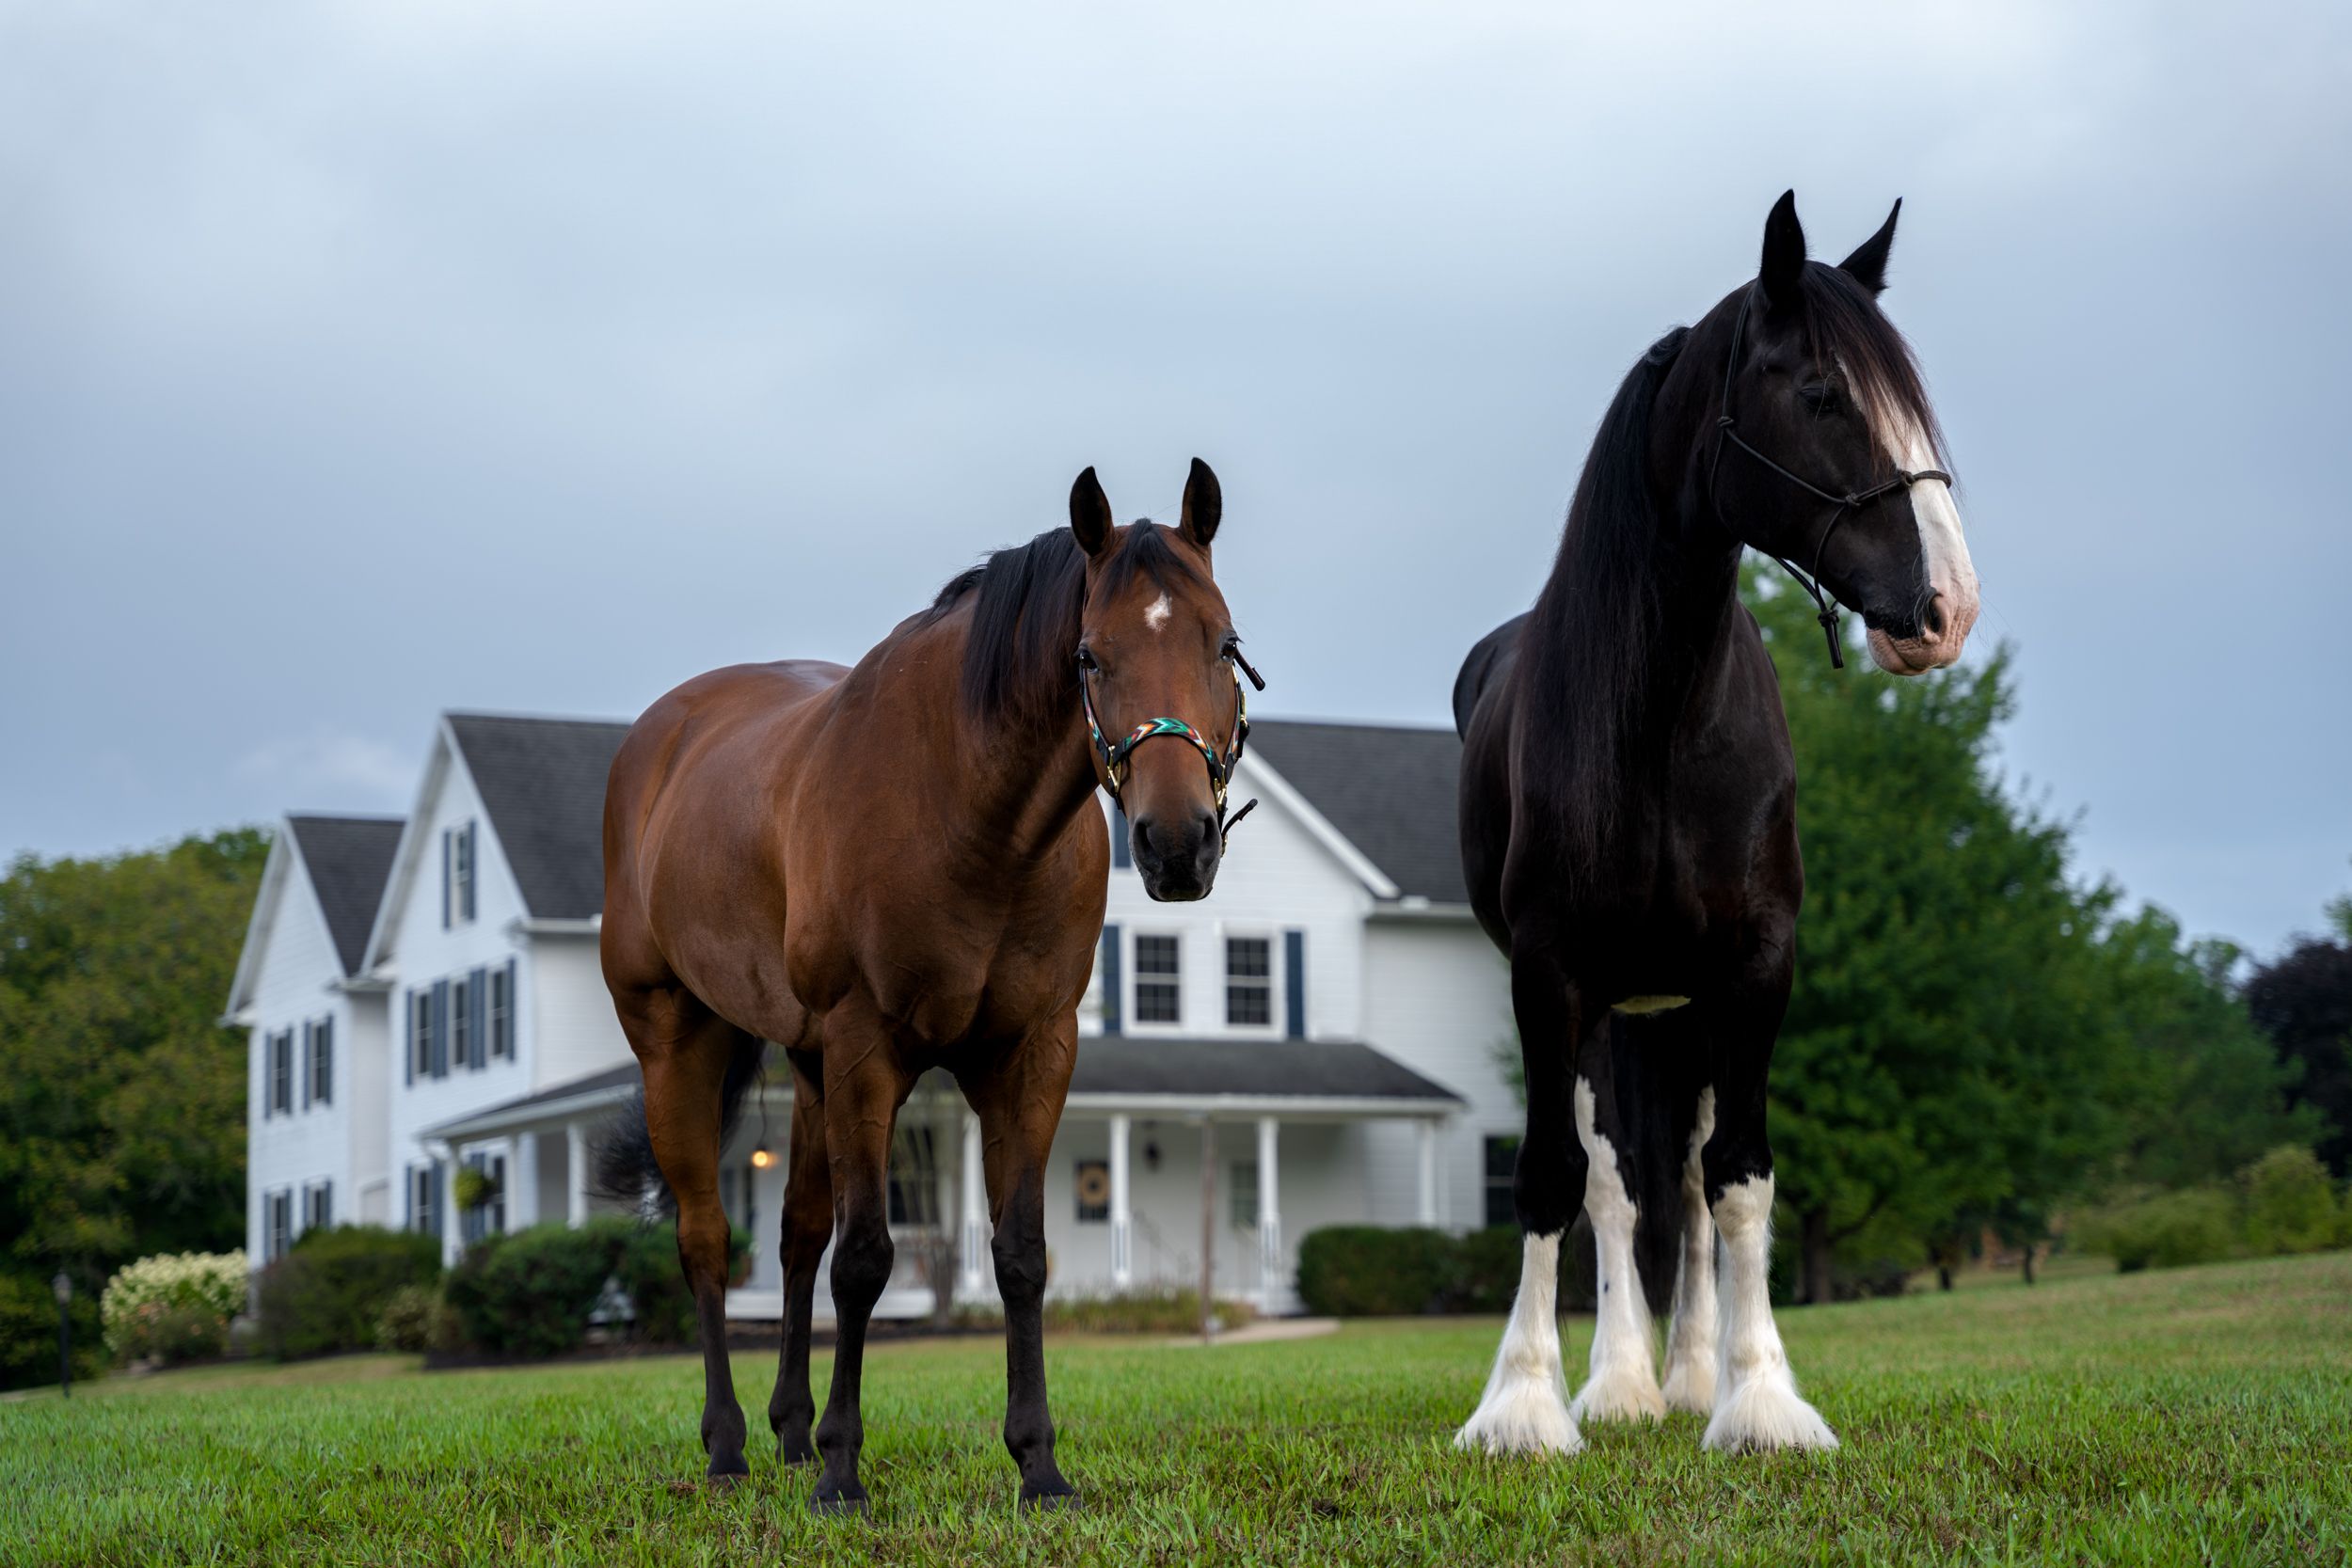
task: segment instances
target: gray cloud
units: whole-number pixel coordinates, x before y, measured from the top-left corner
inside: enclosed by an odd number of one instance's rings
[[[392,807],[442,705],[625,714],[691,672],[738,657],[856,654],[978,551],[1053,524],[1073,471],[1096,463],[1122,514],[1168,513],[1194,451],[1219,466],[1231,506],[1219,565],[1281,713],[1438,719],[1460,651],[1533,594],[1592,425],[1632,356],[1751,271],[1764,208],[1792,183],[1818,250],[1843,250],[1906,197],[1889,307],[1916,341],[1952,434],[1991,634],[2017,644],[2024,703],[2007,761],[2061,809],[2084,811],[2084,863],[2207,928],[2269,947],[2352,879],[2351,724],[2327,644],[2352,566],[2333,456],[2348,416],[2352,19],[2342,8],[1362,6],[1132,8],[154,7],[0,7],[0,847],[89,851],[296,805]]]

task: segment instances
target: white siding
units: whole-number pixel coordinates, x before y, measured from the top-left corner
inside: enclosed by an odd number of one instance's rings
[[[1494,1052],[1516,1037],[1510,1006],[1507,964],[1474,922],[1376,922],[1364,927],[1368,1039],[1384,1053],[1467,1101],[1439,1134],[1438,1213],[1450,1227],[1474,1227],[1483,1223],[1483,1137],[1495,1133],[1516,1135],[1523,1126],[1523,1111],[1503,1077]],[[1383,1223],[1410,1223],[1416,1211],[1419,1167],[1415,1128],[1379,1123],[1361,1129],[1365,1180]]]
[[[539,935],[532,938],[527,967],[532,1085],[530,1092],[539,1092],[630,1062],[633,1054],[619,1023],[602,975],[596,937]]]

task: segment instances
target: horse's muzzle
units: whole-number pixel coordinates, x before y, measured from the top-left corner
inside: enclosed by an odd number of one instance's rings
[[[1214,884],[1222,851],[1222,836],[1215,814],[1203,812],[1172,825],[1149,817],[1135,818],[1130,829],[1133,858],[1148,895],[1156,901],[1194,901],[1207,896]]]

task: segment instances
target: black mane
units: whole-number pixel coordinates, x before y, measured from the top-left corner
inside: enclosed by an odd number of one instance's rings
[[[1681,351],[1690,329],[1677,326],[1651,347],[1627,375],[1599,425],[1574,495],[1554,567],[1531,613],[1519,643],[1524,718],[1551,736],[1547,744],[1568,761],[1554,788],[1571,842],[1589,858],[1605,838],[1616,813],[1626,752],[1642,719],[1642,701],[1661,612],[1660,582],[1651,562],[1660,525],[1648,472],[1652,408],[1661,383]]]
[[[1077,689],[1074,660],[1086,601],[1086,557],[1069,528],[1054,528],[1024,545],[993,552],[985,562],[953,577],[937,594],[930,613],[941,616],[977,594],[961,668],[961,691],[965,709],[976,720],[1022,727],[1043,723],[1057,716]],[[1109,595],[1124,592],[1139,575],[1163,591],[1200,579],[1198,572],[1168,544],[1168,531],[1141,518],[1123,531],[1099,577],[1099,591]]]

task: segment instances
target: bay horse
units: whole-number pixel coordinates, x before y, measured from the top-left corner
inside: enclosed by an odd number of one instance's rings
[[[1598,429],[1570,506],[1554,568],[1532,609],[1482,639],[1461,667],[1453,705],[1462,739],[1460,839],[1476,918],[1507,957],[1525,1072],[1527,1117],[1513,1184],[1524,1251],[1519,1291],[1486,1389],[1455,1444],[1493,1451],[1576,1451],[1581,1419],[1658,1418],[1669,1408],[1708,1415],[1704,1445],[1720,1449],[1834,1448],[1837,1439],[1796,1387],[1772,1317],[1766,1285],[1774,1177],[1766,1126],[1767,1072],[1791,986],[1803,874],[1795,820],[1795,769],[1771,656],[1736,590],[1743,547],[1777,559],[1813,597],[1839,664],[1838,604],[1860,610],[1873,660],[1893,674],[1917,674],[1957,660],[1979,609],[1978,583],[1940,459],[1938,427],[1910,349],[1877,306],[1899,210],[1837,267],[1809,261],[1791,192],[1768,215],[1759,276],[1648,349],[1623,382]],[[1560,1241],[1581,1206],[1590,1218],[1597,1259],[1597,1317],[1587,1381],[1568,1403],[1553,1303]],[[1651,1314],[1672,1308],[1663,1389],[1654,1370]]]
[[[1105,907],[1109,847],[1097,785],[1123,806],[1136,865],[1152,897],[1189,901],[1211,892],[1223,849],[1226,784],[1246,732],[1237,637],[1211,567],[1223,503],[1216,474],[1195,459],[1175,529],[1142,521],[1120,528],[1091,467],[1072,487],[1068,522],[950,579],[929,608],[901,623],[851,669],[815,660],[737,666],[698,676],[657,701],[633,726],[611,767],[604,822],[603,974],[644,1078],[643,1110],[600,1154],[602,1189],[643,1196],[657,1175],[677,1202],[679,1259],[693,1295],[707,1378],[700,1433],[715,1482],[745,1475],[745,1421],[733,1391],[725,1337],[728,1222],[721,1204],[718,1163],[726,1128],[773,1041],[790,1069],[794,1101],[782,1233],[787,1329],[769,1416],[784,1464],[822,1460],[813,1508],[862,1513],[860,1387],[868,1319],[894,1269],[885,1185],[895,1117],[920,1073],[946,1069],[977,1115],[1008,1350],[1007,1441],[1027,1506],[1074,1498],[1056,1462],[1041,1344],[1046,1167],[1075,1058],[1077,1006],[1089,982]],[[815,1272],[829,1240],[838,1338],[830,1396],[815,1430],[808,1368]]]

